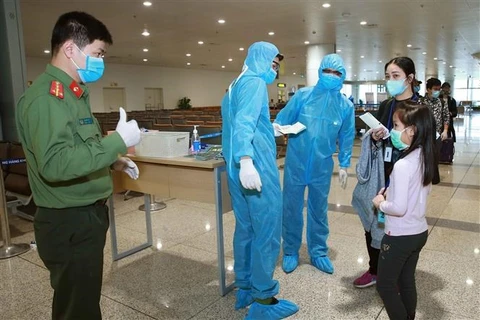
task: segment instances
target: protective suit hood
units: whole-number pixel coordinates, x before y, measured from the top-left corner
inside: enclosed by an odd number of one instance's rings
[[[337,87],[332,90],[340,91],[343,85],[343,83],[346,78],[346,70],[344,66],[343,60],[339,55],[335,54],[330,54],[325,56],[322,60],[319,70],[318,69],[319,80],[317,83],[316,87],[321,88],[323,87],[322,82],[321,80],[324,75],[322,71],[323,69],[327,69],[327,68],[338,71],[342,74],[341,79],[341,84]]]
[[[270,43],[261,41],[263,42],[257,42],[251,45],[248,50],[247,56],[244,63],[248,67],[248,71],[244,75],[254,75],[266,80],[266,76],[272,66],[272,62],[276,56],[279,52],[276,46]]]

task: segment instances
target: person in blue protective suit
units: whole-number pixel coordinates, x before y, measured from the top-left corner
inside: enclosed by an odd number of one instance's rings
[[[305,130],[296,135],[290,135],[288,142],[284,173],[283,206],[283,259],[282,268],[287,273],[294,271],[298,265],[299,257],[299,251],[302,241],[304,196],[305,189],[308,185],[307,220],[307,243],[312,265],[322,271],[330,274],[334,272],[334,268],[327,254],[328,248],[326,243],[329,233],[327,212],[328,208],[328,197],[334,164],[332,156],[336,151],[337,141],[339,148],[338,158],[340,166],[339,175],[341,186],[345,190],[348,176],[347,170],[349,166],[355,133],[353,104],[344,96],[340,93],[346,73],[341,57],[336,54],[331,54],[324,57],[319,68],[319,80],[315,86],[300,89],[285,107],[277,116],[274,125],[276,131],[279,125],[287,125],[300,122],[306,126]]]
[[[233,244],[234,248],[234,259],[235,283],[238,288],[235,307],[239,309],[251,305],[246,319],[281,319],[298,312],[298,306],[288,300],[276,300],[279,289],[278,281],[272,279],[280,249],[282,214],[279,174],[276,163],[276,148],[273,129],[270,119],[267,85],[273,83],[276,77],[280,62],[283,58],[273,44],[265,42],[256,42],[249,48],[242,72],[237,79],[233,81],[223,99],[221,107],[223,126],[222,146],[227,170],[229,190],[236,222]]]

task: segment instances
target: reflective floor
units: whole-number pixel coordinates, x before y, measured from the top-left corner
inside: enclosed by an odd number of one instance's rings
[[[105,266],[101,305],[104,319],[242,319],[247,310],[234,311],[234,293],[221,298],[218,294],[214,206],[209,204],[173,199],[163,199],[167,205],[166,209],[153,213],[154,247],[138,253],[117,262],[112,262],[109,237],[105,249]],[[454,165],[440,165],[441,183],[433,187],[428,206],[429,239],[420,256],[417,272],[418,306],[416,319],[478,319],[480,303],[480,113],[455,120],[457,139]],[[361,223],[350,204],[355,181],[354,170],[350,168],[350,176],[347,189],[342,191],[334,173],[329,199],[330,253],[336,271],[332,276],[319,272],[310,265],[304,244],[301,254],[301,264],[295,272],[286,276],[278,265],[275,275],[282,285],[279,297],[289,299],[297,303],[301,310],[290,319],[389,319],[375,288],[355,289],[351,282],[367,269],[368,259]],[[50,319],[52,292],[49,283],[49,275],[34,249],[20,256],[0,261],[0,319],[10,320],[31,319]],[[116,195],[115,204],[120,249],[126,249],[145,241],[146,235],[143,212],[137,210],[144,197],[139,197],[124,201],[123,195]],[[14,242],[30,242],[34,240],[32,223],[11,216],[11,228]],[[232,238],[235,222],[232,213],[226,213],[224,219],[227,261],[229,280],[233,280],[232,265],[233,261]],[[360,151],[360,141],[356,140],[352,162],[354,169]]]

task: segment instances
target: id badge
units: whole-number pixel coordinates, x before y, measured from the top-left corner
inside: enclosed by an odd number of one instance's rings
[[[393,148],[391,146],[387,146],[385,149],[384,162],[391,162],[392,158]]]
[[[379,223],[384,224],[385,222],[385,215],[382,211],[378,210],[377,217],[378,224]]]

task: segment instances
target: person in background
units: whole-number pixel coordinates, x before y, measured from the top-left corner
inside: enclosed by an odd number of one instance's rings
[[[448,136],[453,138],[453,142],[456,142],[456,136],[454,127],[453,122],[454,118],[457,117],[458,112],[457,107],[457,103],[455,99],[451,96],[451,87],[449,83],[448,82],[444,82],[441,87],[442,91],[441,95],[440,96],[440,100],[442,101],[443,105],[447,105],[449,110],[450,118],[448,132]]]
[[[293,272],[297,268],[299,261],[299,252],[302,241],[304,197],[305,189],[308,185],[307,224],[307,237],[308,251],[312,265],[321,271],[331,274],[335,271],[328,255],[327,239],[329,234],[328,221],[328,197],[333,170],[334,162],[332,157],[336,150],[338,140],[339,179],[342,189],[346,188],[349,167],[355,132],[353,104],[340,91],[346,76],[346,70],[340,56],[336,54],[329,54],[323,58],[319,70],[319,79],[315,87],[301,88],[284,108],[278,113],[273,128],[283,125],[290,125],[300,122],[306,126],[305,130],[296,135],[290,135],[287,148],[284,173],[283,208],[283,259],[282,268],[287,273]]]
[[[270,109],[274,109],[276,107],[276,103],[275,105],[274,99],[270,99],[269,107]]]
[[[375,207],[385,214],[385,234],[382,240],[377,279],[377,289],[384,303],[385,308],[390,319],[411,320],[415,318],[417,299],[415,279],[415,272],[420,252],[426,243],[428,235],[428,227],[426,218],[427,198],[431,188],[435,167],[435,144],[432,132],[434,125],[430,109],[424,105],[420,105],[413,101],[406,101],[398,105],[393,116],[393,128],[390,133],[392,143],[401,153],[400,158],[394,165],[390,178],[390,186],[386,189],[381,189],[378,195],[372,200]]]
[[[51,41],[52,58],[44,73],[38,77],[19,100],[16,112],[16,121],[19,137],[26,155],[29,181],[34,200],[38,207],[34,222],[35,239],[40,257],[50,273],[51,286],[54,290],[52,319],[101,319],[100,300],[103,271],[103,252],[109,223],[108,208],[105,204],[113,189],[110,168],[126,172],[132,179],[137,179],[139,174],[137,166],[128,158],[118,157],[127,153],[127,148],[140,142],[140,131],[135,120],[127,122],[125,111],[121,108],[119,121],[114,134],[103,137],[99,126],[91,111],[88,84],[97,81],[103,75],[104,65],[103,57],[113,38],[104,24],[85,12],[69,12],[60,16],[53,29]]]
[[[232,83],[221,104],[223,127],[222,143],[233,210],[236,220],[233,244],[234,248],[234,258],[235,284],[237,288],[235,309],[241,309],[250,306],[246,319],[282,319],[298,312],[298,306],[288,300],[278,300],[274,297],[279,293],[279,283],[272,278],[280,249],[282,213],[281,204],[282,197],[276,159],[276,147],[273,128],[270,119],[267,85],[274,83],[279,68],[279,64],[283,57],[272,43],[264,42],[256,42],[249,48],[242,72]]]
[[[430,107],[435,121],[435,129],[437,138],[436,141],[437,160],[436,167],[435,176],[433,180],[433,184],[436,184],[440,182],[440,178],[438,165],[439,157],[442,145],[442,141],[448,138],[448,130],[450,122],[450,116],[448,108],[448,105],[444,105],[439,98],[440,94],[441,84],[440,80],[436,78],[431,78],[427,80],[426,87],[427,89],[425,97],[421,98],[419,101],[420,104],[424,104]]]
[[[385,64],[385,72],[386,86],[388,93],[393,97],[382,102],[379,107],[376,117],[389,131],[393,128],[393,115],[399,103],[410,99],[416,100],[418,98],[414,91],[414,85],[416,82],[415,74],[416,74],[414,61],[407,57],[398,57],[392,59]],[[383,234],[377,230],[366,231],[365,233],[366,244],[369,257],[369,269],[354,281],[354,286],[358,288],[366,288],[376,284],[377,274],[378,259],[380,252],[380,244]],[[387,133],[382,128],[371,130],[371,138],[374,142],[383,141],[382,149],[384,157],[384,167],[385,183],[388,183],[390,174],[394,164],[398,159],[400,155],[400,151],[392,143],[390,138],[383,139]],[[379,225],[375,224],[372,226],[378,229],[383,227]]]
[[[414,88],[414,92],[418,97],[419,98],[423,97],[419,93],[421,89],[421,85],[423,82],[416,79],[415,78]]]

